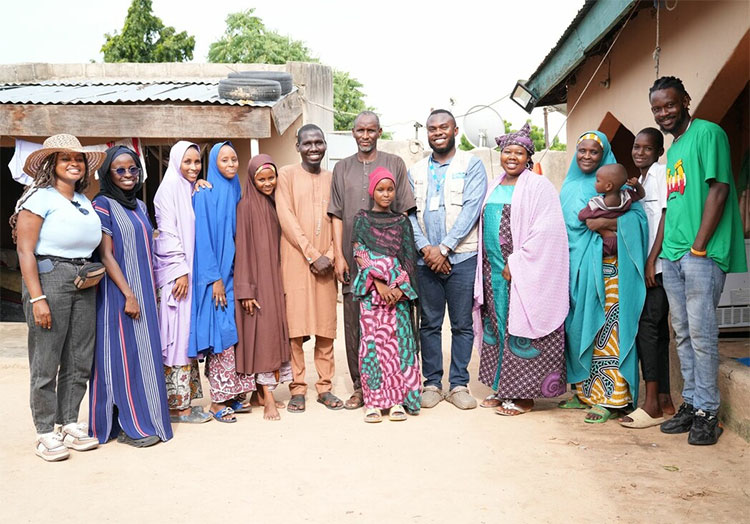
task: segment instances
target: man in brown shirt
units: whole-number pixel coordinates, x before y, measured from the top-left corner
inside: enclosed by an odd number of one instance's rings
[[[356,276],[357,266],[353,259],[352,243],[351,239],[354,217],[360,209],[371,209],[373,202],[368,192],[369,175],[376,167],[383,166],[394,175],[396,182],[396,198],[390,208],[397,213],[405,213],[415,208],[416,205],[403,160],[398,156],[377,150],[377,142],[382,134],[378,116],[370,111],[363,111],[355,119],[352,134],[357,144],[359,152],[338,162],[334,168],[328,212],[332,219],[336,278],[342,283],[344,315],[345,340],[348,366],[353,383],[354,391],[344,407],[348,409],[356,409],[363,405],[359,368],[359,304],[353,301],[350,286]]]
[[[327,212],[331,189],[332,173],[320,167],[327,148],[323,131],[312,123],[298,129],[296,147],[302,162],[280,168],[276,196],[276,209],[283,234],[280,243],[281,270],[285,293],[290,342],[293,380],[290,385],[291,399],[287,408],[291,412],[305,411],[305,395],[307,388],[305,380],[305,358],[302,348],[304,338],[315,336],[314,360],[319,379],[316,385],[318,400],[330,409],[341,409],[344,403],[331,393],[334,370],[333,343],[336,336],[336,302],[337,286],[333,271],[333,248],[331,219]]]

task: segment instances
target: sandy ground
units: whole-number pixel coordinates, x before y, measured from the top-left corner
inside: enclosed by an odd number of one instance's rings
[[[175,522],[436,523],[559,522],[563,519],[585,522],[750,522],[750,445],[727,430],[716,446],[703,448],[688,446],[685,435],[663,435],[658,428],[628,430],[611,421],[600,425],[583,424],[583,411],[558,410],[553,400],[539,401],[534,412],[514,418],[499,417],[486,408],[463,412],[444,402],[403,423],[364,424],[361,411],[330,411],[315,402],[314,390],[310,390],[305,414],[283,414],[280,422],[264,422],[260,409],[239,417],[237,424],[174,425],[175,439],[148,449],[136,449],[113,442],[60,463],[47,464],[33,454],[34,431],[28,406],[28,368],[25,352],[24,326],[20,324],[0,324],[0,419],[5,420],[0,438],[0,518],[4,522]],[[337,362],[334,392],[345,398],[350,393],[341,326],[336,344]],[[470,385],[475,396],[482,399],[490,390],[475,382]],[[315,382],[310,350],[308,358],[308,383]],[[278,397],[286,401],[290,395],[284,385]],[[478,359],[475,355],[470,372],[475,376]],[[87,420],[86,399],[79,415]]]

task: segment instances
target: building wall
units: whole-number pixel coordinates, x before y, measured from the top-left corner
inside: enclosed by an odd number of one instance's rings
[[[290,164],[295,164],[300,161],[299,156],[296,150],[296,130],[303,125],[303,116],[299,116],[283,136],[279,136],[274,128],[272,131],[272,137],[258,140],[259,148],[259,153],[271,155],[278,167]]]
[[[750,74],[750,63],[747,58],[747,35],[750,24],[750,4],[744,1],[717,1],[709,2],[679,2],[673,11],[660,10],[660,76],[671,75],[681,77],[692,98],[691,108],[694,115],[719,121],[743,88]],[[576,108],[569,112],[601,60],[601,55],[591,57],[580,68],[573,83],[568,85],[568,110],[567,135],[571,144],[585,130],[599,128],[608,112],[634,134],[643,127],[655,126],[648,100],[648,90],[656,77],[653,56],[656,34],[655,9],[643,9],[630,22]],[[728,63],[733,74],[724,74],[723,86],[714,86],[715,81]],[[568,158],[572,157],[574,147],[568,147]]]

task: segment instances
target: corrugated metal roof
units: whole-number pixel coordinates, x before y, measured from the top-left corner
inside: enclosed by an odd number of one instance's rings
[[[91,82],[69,82],[50,81],[31,84],[0,84],[0,104],[107,104],[163,102],[181,102],[203,104],[240,105],[259,107],[273,107],[278,101],[267,102],[261,101],[242,101],[225,99],[218,97],[218,81],[146,82],[121,82],[113,81]]]

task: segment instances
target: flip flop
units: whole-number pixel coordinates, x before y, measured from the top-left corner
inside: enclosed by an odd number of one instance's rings
[[[329,392],[324,392],[317,397],[317,402],[323,404],[327,408],[331,410],[339,410],[344,408],[343,402],[336,396]]]
[[[480,407],[485,408],[497,408],[501,406],[503,400],[495,394],[490,394],[480,403]]]
[[[236,399],[232,399],[232,400],[228,402],[228,407],[232,408],[235,413],[252,413],[252,406],[248,403],[249,404],[244,404],[240,401]]]
[[[566,400],[562,401],[556,406],[561,409],[587,409],[589,406],[582,402],[578,396],[574,394],[574,396]]]
[[[219,422],[226,423],[234,423],[238,420],[234,416],[234,410],[230,407],[227,406],[215,413],[211,411],[208,412]],[[224,417],[228,417],[226,416],[230,416],[233,417],[225,420]]]
[[[584,418],[585,423],[593,424],[597,424],[604,423],[611,419],[616,417],[618,415],[603,406],[597,404],[591,407],[587,412],[588,413],[599,415],[600,418],[595,420]]]
[[[495,413],[502,416],[515,416],[529,412],[532,408],[526,409],[516,404],[511,400],[503,400],[500,407],[495,410]],[[501,410],[509,411],[513,413],[507,413]]]
[[[620,422],[620,425],[627,428],[638,429],[643,429],[659,425],[665,421],[664,417],[655,418],[650,416],[646,411],[641,408],[638,408],[627,416],[631,418],[631,422],[624,421]]]

